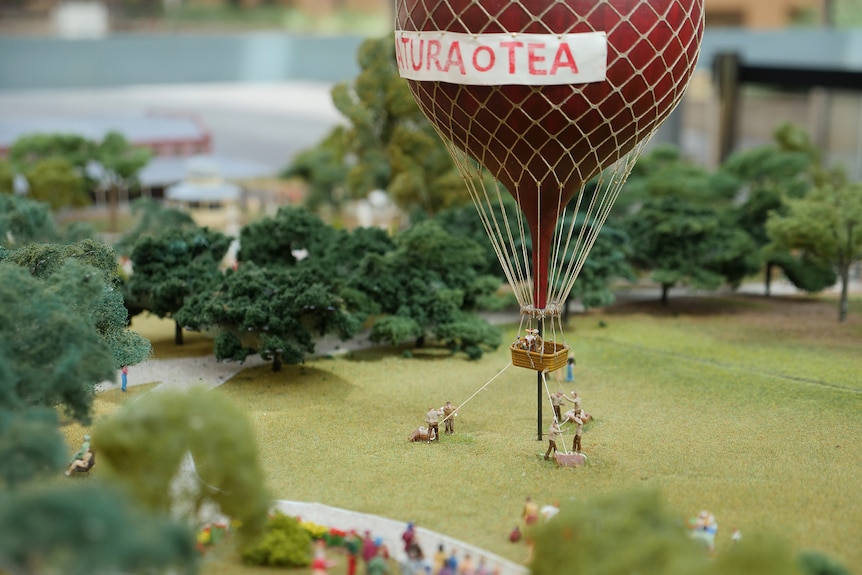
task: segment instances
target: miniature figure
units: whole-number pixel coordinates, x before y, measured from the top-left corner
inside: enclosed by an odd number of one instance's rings
[[[531,525],[537,522],[539,513],[539,510],[537,505],[530,496],[527,496],[525,502],[524,507],[522,513],[522,517],[527,525]]]
[[[565,401],[563,393],[559,391],[551,395],[551,401],[555,415],[556,422],[562,422],[563,420],[561,414],[561,407]]]
[[[327,560],[325,553],[325,548],[326,542],[322,539],[315,541],[315,555],[311,566],[312,568],[312,575],[328,575],[328,568],[334,566],[335,563]]]
[[[689,521],[689,527],[692,531],[691,536],[696,539],[703,542],[711,554],[715,549],[715,539],[718,527],[717,523],[713,514],[703,509],[697,517]]]
[[[439,544],[436,552],[433,557],[433,563],[432,565],[434,574],[439,573],[444,566],[446,561],[446,555],[443,544]]]
[[[404,548],[406,554],[414,542],[415,542],[416,536],[414,525],[412,522],[408,522],[406,529],[402,534],[401,538],[404,543]]]
[[[584,418],[582,417],[584,414],[583,410],[577,409],[566,411],[565,416],[565,421],[574,423],[576,427],[575,435],[573,439],[573,446],[572,450],[577,453],[580,453],[581,447],[581,438],[583,430]]]
[[[74,459],[65,473],[66,476],[71,476],[73,472],[87,472],[92,468],[95,463],[95,459],[94,452],[89,448],[80,458]]]
[[[89,451],[90,447],[90,435],[86,434],[83,437],[83,441],[81,447],[73,455],[69,460],[70,464],[77,460],[82,459],[85,454]]]
[[[566,370],[566,381],[571,382],[575,381],[573,369],[576,364],[576,362],[573,354],[569,354],[567,361]]]
[[[436,439],[436,436],[432,438],[432,435],[426,427],[422,426],[413,431],[408,438],[408,442],[428,442]]]
[[[369,563],[375,556],[377,552],[377,547],[372,539],[370,531],[366,530],[362,541],[362,557],[366,565],[366,572],[368,571]]]
[[[428,425],[429,433],[430,436],[429,441],[439,441],[439,432],[438,428],[439,422],[439,418],[442,414],[442,410],[436,410],[432,407],[430,407],[425,417],[425,421]]]
[[[367,571],[368,575],[388,575],[389,571],[389,566],[384,555],[384,548],[381,546],[367,563]]]
[[[358,535],[355,531],[351,530],[345,540],[345,548],[348,556],[347,571],[347,575],[356,575],[356,569],[357,559],[360,553],[362,542]]]
[[[565,400],[575,405],[575,410],[580,409],[581,405],[581,399],[576,391],[572,390],[571,393],[571,397],[564,394],[563,396]]]
[[[447,401],[440,411],[441,411],[444,417],[444,430],[446,434],[454,434],[454,419],[457,415],[456,409],[451,403],[451,401]]]
[[[545,460],[549,460],[549,456],[552,452],[555,454],[557,450],[557,444],[562,445],[562,432],[556,419],[549,425],[548,439],[549,445],[544,457]]]
[[[121,391],[126,393],[127,389],[127,382],[128,368],[125,364],[123,367],[122,365],[121,376],[122,383],[121,386]]]
[[[524,347],[527,351],[542,353],[543,351],[544,343],[542,338],[538,329],[526,329],[526,335],[523,337]]]

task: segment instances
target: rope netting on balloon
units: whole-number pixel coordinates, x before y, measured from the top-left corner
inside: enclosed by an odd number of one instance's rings
[[[446,145],[463,178],[522,311],[522,324],[551,319],[547,327],[562,332],[560,313],[628,175],[654,133],[681,100],[695,66],[703,29],[702,0],[523,0],[496,4],[479,0],[398,0],[396,14],[396,54],[401,75],[407,78],[413,96]],[[559,71],[588,74],[583,81],[557,83],[547,78]],[[595,52],[592,62],[580,59],[579,46]],[[506,72],[513,73],[518,65],[524,68],[521,79],[506,80]],[[558,48],[542,53],[545,38]],[[517,209],[504,199],[507,193],[514,197]]]

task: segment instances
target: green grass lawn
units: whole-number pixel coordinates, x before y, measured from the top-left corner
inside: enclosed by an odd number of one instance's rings
[[[398,349],[368,350],[330,359],[317,359],[273,373],[266,366],[243,371],[219,389],[247,410],[258,435],[261,458],[271,491],[276,498],[314,501],[408,521],[465,540],[519,562],[526,558],[526,548],[508,543],[506,535],[518,522],[524,498],[529,494],[541,504],[644,486],[656,487],[681,516],[695,515],[702,507],[713,511],[719,523],[718,548],[727,547],[733,527],[745,535],[763,532],[785,537],[797,549],[818,549],[862,573],[862,548],[859,544],[862,504],[862,301],[853,300],[849,322],[838,325],[834,302],[807,298],[771,300],[741,297],[675,300],[667,311],[650,304],[623,305],[574,317],[565,337],[577,355],[576,385],[563,384],[580,392],[584,408],[596,417],[582,439],[589,464],[579,469],[558,468],[539,458],[548,444],[536,441],[536,372],[511,367],[463,407],[456,423],[456,434],[436,444],[409,444],[405,438],[422,423],[426,409],[449,400],[459,405],[508,364],[508,349],[501,349],[475,361],[433,350],[417,352],[412,360],[401,357]],[[156,341],[157,359],[172,341],[150,330],[173,328],[170,323],[134,326]],[[509,326],[503,341],[513,339],[516,326]],[[551,407],[545,402],[545,428]]]

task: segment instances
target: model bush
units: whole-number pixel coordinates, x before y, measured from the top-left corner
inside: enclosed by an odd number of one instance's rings
[[[311,537],[306,529],[302,527],[296,518],[278,513],[270,518],[264,534],[258,542],[243,549],[241,553],[243,561],[248,564],[268,566],[287,567],[301,567],[308,566],[311,561]]]

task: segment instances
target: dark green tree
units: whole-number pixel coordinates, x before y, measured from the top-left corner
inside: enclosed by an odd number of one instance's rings
[[[47,483],[11,493],[0,491],[0,569],[11,575],[37,575],[55,573],[78,575],[117,573],[152,573],[166,571],[192,574],[197,571],[198,558],[194,546],[194,536],[186,525],[177,521],[152,515],[133,505],[121,492],[95,480],[73,486]]]
[[[784,215],[776,213],[771,214],[766,224],[767,232],[777,249],[798,250],[818,262],[833,267],[842,282],[839,303],[839,321],[844,322],[847,316],[849,283],[852,265],[862,260],[862,185],[849,183],[839,171],[832,174],[832,181],[821,184],[804,197],[787,201],[787,211]]]
[[[113,369],[117,370],[124,365],[133,366],[150,356],[151,348],[149,341],[137,334],[125,329],[127,316],[121,292],[117,288],[117,267],[115,254],[109,246],[94,240],[84,240],[75,244],[64,245],[50,244],[32,244],[20,249],[8,251],[0,249],[0,260],[15,264],[26,269],[36,278],[47,280],[56,273],[63,272],[56,280],[80,284],[82,290],[91,283],[98,285],[98,296],[95,300],[71,299],[81,316],[79,320],[94,329],[107,347],[113,362]],[[88,267],[80,270],[63,270],[67,263],[73,261]],[[66,297],[71,298],[76,292],[73,286],[63,290]],[[89,382],[78,382],[93,386],[101,380]]]
[[[138,198],[131,203],[131,213],[136,219],[134,227],[123,235],[113,247],[119,256],[130,256],[136,243],[143,237],[157,235],[168,230],[197,228],[197,225],[189,214],[180,210],[168,207],[157,201],[147,198]]]
[[[221,277],[220,264],[231,243],[231,239],[223,234],[206,228],[169,228],[156,235],[140,237],[132,252],[133,272],[127,281],[125,287],[128,301],[134,306],[151,312],[162,318],[173,318],[190,295],[203,292]],[[175,342],[178,346],[183,343],[182,325],[175,321]]]
[[[244,227],[240,233],[240,250],[236,256],[240,262],[253,262],[261,266],[291,266],[297,263],[297,255],[301,254],[310,259],[325,257],[331,246],[335,230],[306,208],[286,206],[279,209],[275,217],[265,218]]]
[[[669,289],[675,285],[682,284],[702,289],[715,289],[726,281],[736,286],[748,274],[759,269],[759,261],[753,241],[741,230],[735,227],[729,219],[713,208],[694,204],[675,197],[647,199],[637,212],[630,214],[624,225],[631,239],[633,264],[641,269],[650,271],[653,279],[661,286],[661,300],[663,305],[667,305]]]
[[[207,290],[190,296],[175,317],[176,321],[190,330],[218,329],[214,349],[217,358],[242,361],[250,354],[258,354],[265,359],[273,361],[273,371],[280,371],[283,361],[291,364],[302,363],[306,354],[314,352],[314,337],[334,332],[344,339],[352,337],[359,329],[359,320],[345,309],[345,303],[327,271],[320,266],[306,265],[291,268],[274,266],[264,268],[250,262],[243,262],[235,272],[231,269]]]
[[[59,238],[48,203],[35,201],[16,195],[0,195],[0,246],[8,248],[20,247],[35,242],[56,242]]]
[[[836,277],[830,266],[824,266],[811,258],[785,250],[780,250],[771,242],[766,230],[766,222],[770,212],[785,213],[785,200],[803,197],[812,187],[821,169],[822,158],[819,151],[811,142],[806,132],[793,124],[784,124],[775,131],[773,144],[738,152],[730,156],[719,170],[732,178],[737,191],[737,204],[735,212],[739,226],[751,236],[761,253],[765,264],[765,292],[769,297],[774,269],[779,268],[796,287],[811,292],[817,292],[835,283]]]
[[[677,199],[682,202],[721,208],[728,207],[736,192],[735,181],[726,174],[719,172],[713,173],[683,157],[678,147],[663,144],[641,157],[635,165],[609,216],[611,222],[626,218],[630,214],[638,209],[639,205],[650,199],[668,197]],[[588,190],[596,186],[594,181],[588,184]]]
[[[350,283],[351,287],[364,293],[379,306],[380,312],[386,315],[373,323],[371,340],[396,345],[415,338],[417,347],[422,347],[429,337],[440,341],[454,351],[464,351],[471,357],[481,357],[483,348],[499,346],[501,336],[499,330],[474,313],[480,300],[499,289],[500,282],[498,278],[481,274],[479,270],[486,264],[484,250],[471,240],[448,233],[431,219],[400,233],[395,239],[396,249],[384,254],[371,254],[364,258],[357,274]]]
[[[631,248],[628,236],[622,231],[609,225],[604,225],[596,239],[570,292],[569,300],[579,299],[585,309],[607,306],[614,302],[616,297],[612,288],[613,282],[621,279],[631,282],[635,281],[636,277],[627,257]],[[565,322],[569,312],[569,301],[567,301],[563,311],[563,318]]]

